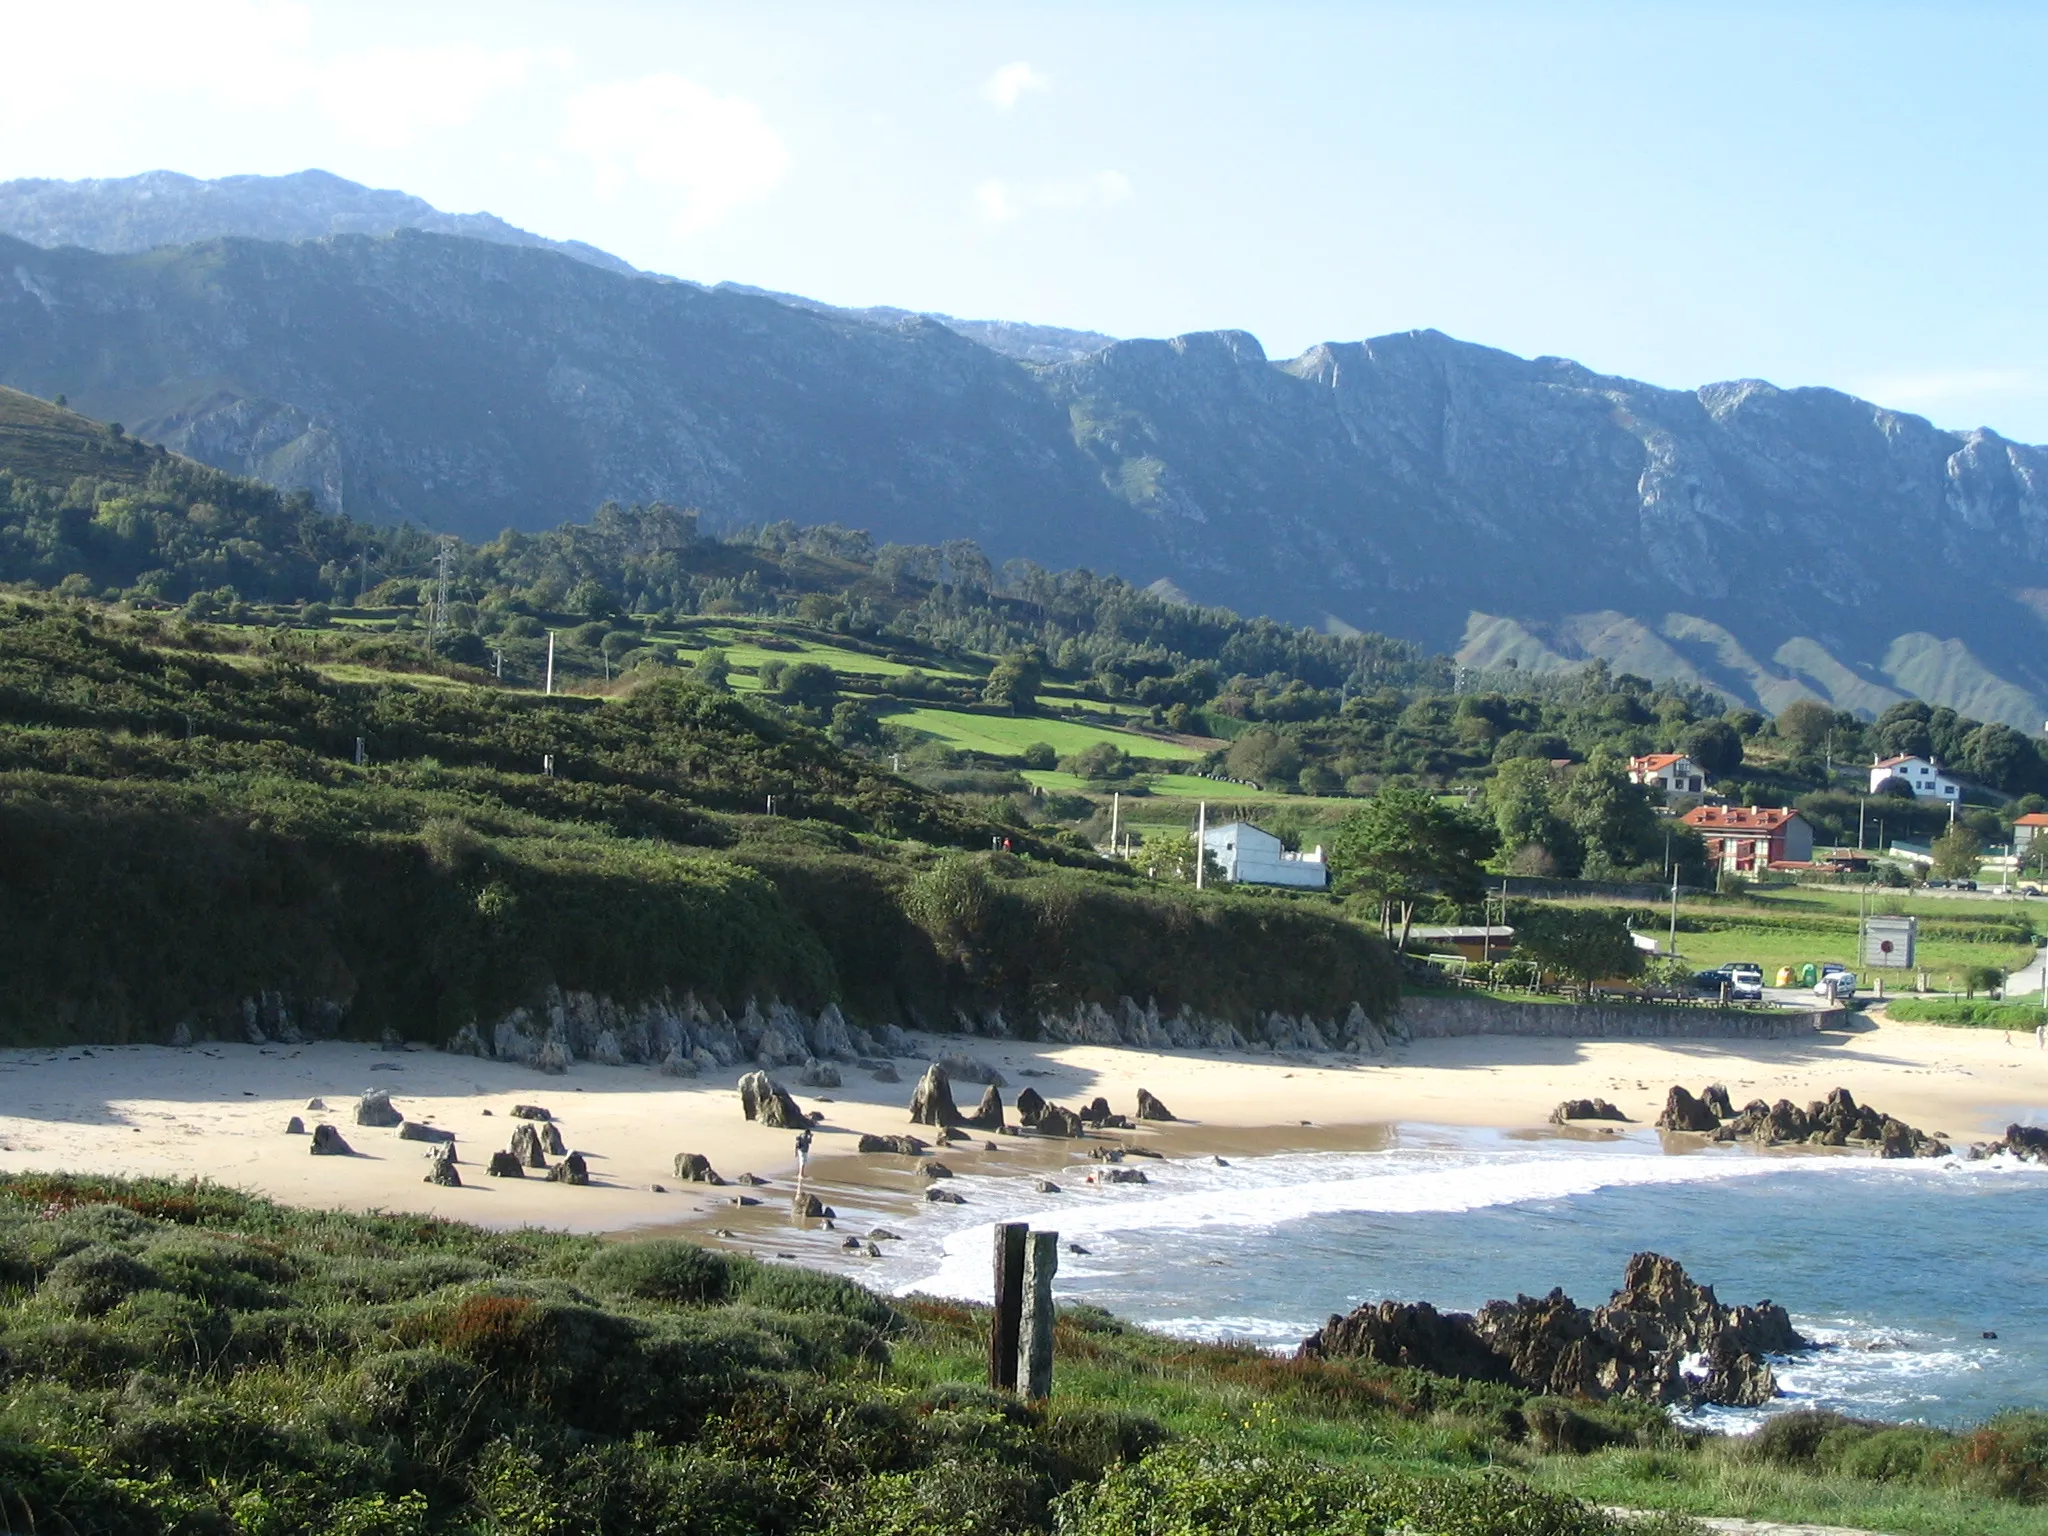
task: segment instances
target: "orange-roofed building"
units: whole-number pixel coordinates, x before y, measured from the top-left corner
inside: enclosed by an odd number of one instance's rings
[[[2015,819],[2013,833],[2013,851],[2015,855],[2025,855],[2036,839],[2048,833],[2048,814],[2032,813]]]
[[[1703,835],[1710,860],[1724,870],[1746,874],[1762,873],[1774,864],[1811,862],[1814,844],[1813,829],[1795,809],[1783,808],[1723,806],[1702,806],[1686,813],[1680,820]]]
[[[1684,754],[1660,753],[1630,758],[1629,779],[1635,784],[1660,790],[1666,797],[1682,794],[1699,794],[1705,791],[1707,779],[1703,769]]]

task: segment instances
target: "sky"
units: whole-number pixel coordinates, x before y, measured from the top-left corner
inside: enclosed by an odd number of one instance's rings
[[[643,267],[701,281],[733,280],[851,305],[881,304],[1155,337],[1223,327],[1251,331],[1275,358],[1316,344],[1426,327],[1526,355],[1558,355],[1674,388],[1742,376],[1843,388],[1953,426],[2048,443],[2048,196],[2048,4],[1364,3],[818,4],[556,3],[275,3],[271,0],[95,0],[89,16],[37,0],[0,0],[10,66],[0,98],[0,178],[118,176],[161,167],[205,177],[316,168],[605,248]]]

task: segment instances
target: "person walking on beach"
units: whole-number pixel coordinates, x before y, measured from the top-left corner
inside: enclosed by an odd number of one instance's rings
[[[797,1177],[800,1185],[806,1175],[808,1157],[813,1141],[813,1131],[809,1128],[804,1128],[795,1139],[795,1150],[797,1165]]]
[[[2048,1021],[2036,1026],[2035,1032],[2037,1044],[2037,1049],[2048,1049]]]

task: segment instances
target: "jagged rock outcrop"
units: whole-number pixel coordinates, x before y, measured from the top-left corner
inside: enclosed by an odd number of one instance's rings
[[[807,1057],[799,1073],[799,1082],[806,1086],[816,1088],[838,1088],[842,1086],[841,1074],[835,1064],[812,1057]]]
[[[738,1089],[745,1118],[771,1128],[800,1129],[807,1127],[810,1121],[786,1090],[771,1081],[765,1072],[755,1071],[740,1078]]]
[[[1728,1090],[1723,1084],[1709,1084],[1700,1095],[1700,1102],[1713,1114],[1724,1121],[1733,1117],[1735,1113]]]
[[[1164,1103],[1144,1088],[1137,1089],[1135,1118],[1140,1121],[1172,1122],[1177,1118]]]
[[[340,1133],[332,1124],[321,1123],[314,1128],[309,1148],[311,1154],[317,1156],[344,1156],[353,1155],[353,1150]]]
[[[509,1151],[525,1167],[542,1170],[548,1166],[544,1152],[544,1147],[538,1131],[532,1124],[522,1124],[514,1128],[510,1141]]]
[[[1018,1094],[1015,1105],[1019,1123],[1027,1128],[1035,1128],[1046,1107],[1046,1100],[1033,1088],[1027,1087]]]
[[[1702,1133],[1715,1131],[1720,1123],[1715,1113],[1683,1087],[1675,1085],[1669,1089],[1666,1102],[1655,1123],[1657,1129],[1689,1133]]]
[[[550,1169],[547,1176],[549,1181],[574,1185],[586,1185],[590,1182],[586,1161],[580,1152],[572,1151]]]
[[[803,1191],[792,1196],[792,1215],[797,1219],[836,1219],[836,1212],[813,1193]]]
[[[509,1113],[512,1118],[543,1122],[552,1121],[552,1114],[546,1107],[533,1104],[516,1104]]]
[[[1006,1086],[1005,1079],[999,1070],[985,1061],[961,1053],[948,1053],[940,1058],[937,1064],[944,1069],[950,1079],[963,1082],[984,1084],[999,1087]]]
[[[1775,1303],[1728,1307],[1668,1257],[1641,1252],[1629,1260],[1622,1288],[1598,1309],[1579,1307],[1559,1289],[1543,1297],[1491,1302],[1476,1315],[1438,1312],[1426,1303],[1379,1302],[1335,1317],[1302,1344],[1299,1353],[1310,1358],[1358,1357],[1478,1380],[1510,1383],[1530,1391],[1569,1397],[1627,1397],[1662,1403],[1713,1402],[1752,1406],[1770,1399],[1778,1389],[1766,1357],[1810,1347]],[[1708,1364],[1705,1374],[1686,1374],[1683,1364],[1696,1355]]]
[[[452,1147],[438,1148],[429,1159],[429,1169],[422,1182],[443,1187],[461,1187],[462,1182]]]
[[[1073,1139],[1086,1137],[1087,1127],[1078,1113],[1069,1108],[1056,1104],[1047,1104],[1042,1109],[1032,1129],[1040,1135]]]
[[[2025,1162],[2048,1163],[2048,1129],[2011,1123],[2004,1138],[1991,1143],[1971,1146],[1967,1155],[1973,1160],[2003,1155]]]
[[[305,1124],[300,1116],[294,1115],[289,1118],[284,1132],[289,1135],[302,1135],[307,1134]]]
[[[1005,1109],[999,1089],[992,1084],[985,1088],[975,1110],[961,1121],[961,1125],[975,1129],[998,1131],[1005,1127]]]
[[[1822,1101],[1813,1101],[1803,1110],[1784,1098],[1771,1105],[1755,1099],[1716,1132],[1717,1141],[1754,1140],[1769,1145],[1796,1143],[1838,1147],[1875,1147],[1883,1158],[1934,1157],[1947,1155],[1951,1149],[1944,1142],[1868,1106],[1858,1105],[1848,1090],[1837,1087]]]
[[[557,1123],[550,1121],[540,1127],[540,1137],[542,1146],[547,1153],[554,1156],[564,1155],[566,1146]]]
[[[500,1150],[492,1152],[486,1170],[488,1177],[524,1178],[524,1167],[519,1158],[513,1152]]]
[[[453,1143],[456,1139],[455,1132],[406,1119],[398,1128],[398,1139],[429,1143]]]
[[[1626,1122],[1629,1117],[1609,1101],[1601,1098],[1563,1100],[1552,1112],[1549,1118],[1550,1123],[1563,1125],[1574,1121],[1599,1120]]]
[[[909,1108],[911,1123],[944,1127],[957,1125],[961,1118],[954,1101],[948,1071],[936,1061],[928,1066],[913,1091]]]

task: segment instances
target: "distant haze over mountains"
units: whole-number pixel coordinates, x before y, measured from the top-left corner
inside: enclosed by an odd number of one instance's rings
[[[1809,693],[1869,713],[1908,693],[2038,732],[2048,696],[2048,452],[1981,431],[1958,434],[1840,393],[1743,381],[1675,391],[1418,332],[1324,346],[1275,362],[1241,331],[1137,342],[1041,327],[819,305],[801,298],[649,278],[604,253],[317,174],[208,183],[160,173],[118,182],[0,184],[0,288],[0,382],[72,403],[206,461],[313,491],[331,506],[479,535],[584,516],[604,498],[691,503],[726,521],[836,521],[903,542],[975,537],[996,557],[1105,568],[1250,613],[1384,631],[1454,650],[1471,666],[1552,668],[1602,656],[1619,670],[1696,679],[1774,709]]]

